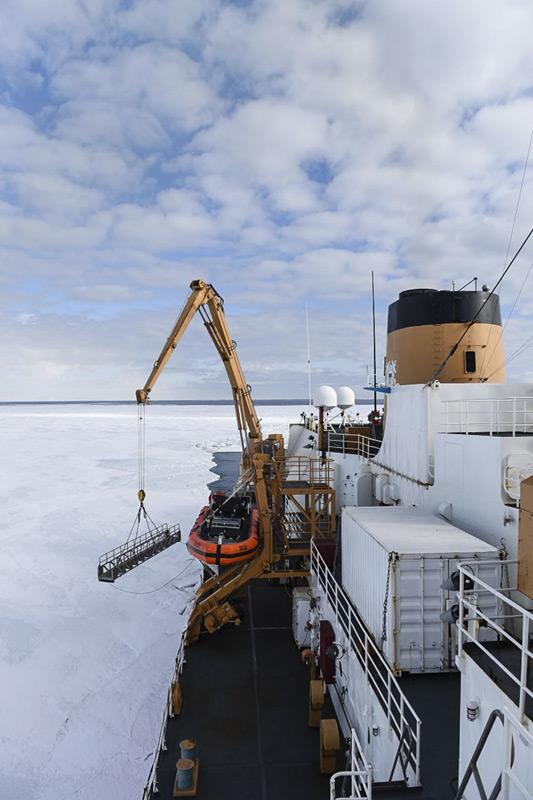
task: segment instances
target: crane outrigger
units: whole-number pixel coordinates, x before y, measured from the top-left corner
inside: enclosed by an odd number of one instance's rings
[[[142,389],[136,391],[140,419],[144,419],[143,408],[149,401],[151,391],[195,315],[198,311],[223,363],[230,383],[243,454],[240,477],[231,496],[246,491],[252,494],[258,520],[259,545],[249,560],[230,566],[204,570],[204,580],[197,591],[193,610],[188,625],[188,642],[196,640],[203,626],[210,633],[229,623],[240,624],[239,612],[230,599],[250,581],[256,579],[291,579],[307,577],[310,541],[315,538],[332,538],[335,532],[335,492],[331,485],[331,465],[329,459],[306,457],[289,458],[285,453],[283,437],[279,434],[271,434],[265,440],[251,396],[251,388],[246,381],[225,317],[223,299],[212,285],[202,280],[195,280],[190,284],[191,292]],[[142,510],[145,493],[142,485],[138,494]]]

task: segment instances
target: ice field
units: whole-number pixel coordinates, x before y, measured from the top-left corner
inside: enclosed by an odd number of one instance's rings
[[[164,702],[194,583],[199,577],[198,563],[190,559],[183,543],[171,548],[112,585],[97,582],[96,569],[99,554],[125,541],[137,508],[137,409],[133,406],[52,406],[0,406],[3,466],[0,499],[3,512],[0,522],[0,689],[0,797],[12,800],[132,800],[140,798],[159,733]],[[240,449],[232,407],[195,406],[179,407],[151,406],[146,423],[146,508],[157,523],[181,523],[184,539],[206,498],[213,451]],[[265,435],[272,431],[288,432],[288,422],[298,420],[299,407],[258,407]]]

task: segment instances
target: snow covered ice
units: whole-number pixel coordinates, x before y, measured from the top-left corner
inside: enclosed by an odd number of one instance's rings
[[[160,730],[164,703],[195,582],[199,579],[199,563],[190,559],[183,543],[174,546],[111,585],[96,580],[98,555],[125,541],[137,509],[137,409],[133,406],[48,406],[5,406],[0,408],[1,434],[4,467],[0,495],[3,514],[0,523],[0,684],[3,693],[0,708],[0,797],[15,800],[95,800],[133,800],[141,797]],[[232,407],[150,406],[146,414],[146,508],[156,523],[181,523],[184,539],[206,498],[213,451],[240,449]],[[258,407],[265,434],[276,431],[288,433],[288,422],[298,420],[299,407]]]

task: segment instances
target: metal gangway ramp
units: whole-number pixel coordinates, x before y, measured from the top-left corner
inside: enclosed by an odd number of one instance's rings
[[[150,529],[144,533],[107,552],[100,556],[98,567],[98,581],[113,582],[118,578],[172,545],[181,541],[181,530],[179,524],[171,526],[165,524],[158,527]]]

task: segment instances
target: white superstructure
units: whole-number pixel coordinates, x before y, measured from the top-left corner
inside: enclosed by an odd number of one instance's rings
[[[521,482],[533,473],[533,384],[435,383],[388,387],[383,438],[379,441],[366,429],[332,424],[320,435],[315,418],[290,427],[289,454],[309,453],[309,442],[334,462],[337,510],[342,520],[342,570],[334,575],[313,546],[312,581],[316,600],[315,637],[319,618],[329,620],[336,634],[338,671],[330,692],[340,723],[354,731],[365,758],[371,764],[373,781],[403,780],[409,786],[421,784],[421,726],[416,706],[395,682],[395,674],[459,669],[461,684],[459,727],[452,734],[460,740],[458,774],[466,783],[458,797],[481,799],[474,772],[478,770],[488,798],[496,780],[501,780],[501,798],[533,798],[533,695],[530,676],[533,672],[533,601],[517,589],[518,532]],[[463,562],[461,584],[453,591],[442,590],[442,584]],[[389,570],[391,552],[397,553],[394,579]],[[448,623],[460,612],[459,627]],[[470,763],[478,747],[480,756]],[[452,617],[439,619],[447,610]]]

